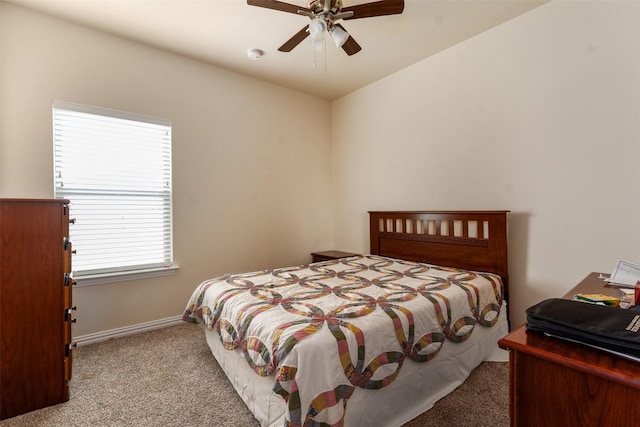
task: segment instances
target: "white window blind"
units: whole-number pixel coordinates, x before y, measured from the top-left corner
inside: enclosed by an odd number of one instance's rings
[[[58,101],[54,101],[53,112],[55,196],[71,200],[71,215],[77,222],[69,228],[74,251],[73,268],[75,276],[143,270],[172,266],[172,219],[171,124],[169,120]]]

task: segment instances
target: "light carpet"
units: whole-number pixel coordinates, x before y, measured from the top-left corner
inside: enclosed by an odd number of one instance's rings
[[[54,427],[61,426],[203,426],[230,427],[259,425],[234,390],[207,347],[204,335],[199,326],[187,323],[179,325],[80,347],[74,351],[73,376],[70,385],[70,398],[68,402],[28,413],[0,422],[1,427],[26,426]],[[430,410],[405,425],[405,427],[496,427],[509,426],[508,407],[508,364],[504,362],[484,362],[475,370],[464,384],[439,402]]]

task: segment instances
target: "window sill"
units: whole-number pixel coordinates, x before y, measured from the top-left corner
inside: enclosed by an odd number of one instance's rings
[[[180,267],[176,265],[172,265],[174,266],[159,268],[112,273],[88,275],[75,278],[77,286],[88,286],[111,283],[165,276],[171,275],[175,274]]]

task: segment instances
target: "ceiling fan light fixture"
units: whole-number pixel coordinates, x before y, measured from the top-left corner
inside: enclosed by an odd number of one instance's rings
[[[341,48],[349,37],[350,37],[349,33],[342,28],[338,26],[334,26],[330,33],[331,37],[338,48]]]
[[[320,18],[314,18],[309,25],[309,33],[312,39],[316,41],[320,41],[320,40],[324,39],[324,34],[327,28],[326,22]]]
[[[308,37],[316,50],[321,48],[326,42],[325,32],[329,32],[335,44],[350,56],[359,52],[362,48],[346,30],[340,25],[335,22],[344,19],[357,19],[400,14],[404,11],[404,0],[376,0],[347,7],[343,9],[343,0],[308,0],[308,7],[304,7],[278,0],[246,0],[249,5],[300,15],[310,18],[312,22],[304,27],[277,49],[282,52],[289,52]],[[339,30],[334,29],[337,25]]]

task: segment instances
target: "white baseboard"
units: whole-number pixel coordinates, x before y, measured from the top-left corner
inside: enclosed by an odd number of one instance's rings
[[[74,342],[79,346],[91,344],[112,339],[149,331],[175,325],[182,323],[182,316],[176,316],[128,326],[110,330],[74,337]]]

